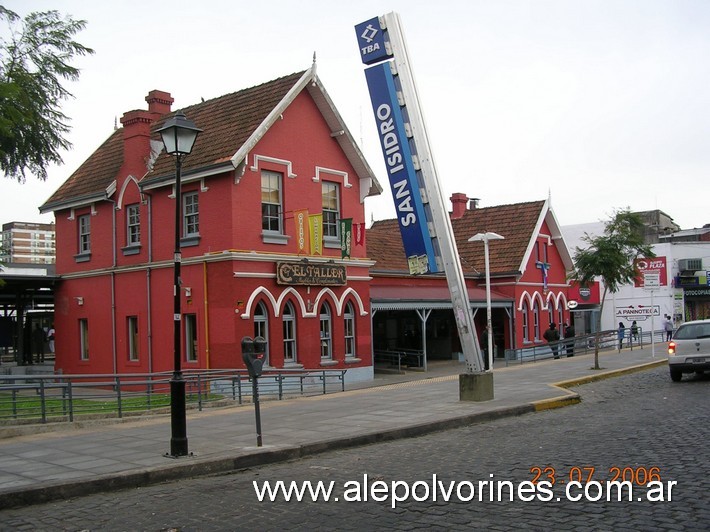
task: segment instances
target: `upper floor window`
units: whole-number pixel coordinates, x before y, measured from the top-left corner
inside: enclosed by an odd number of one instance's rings
[[[329,238],[337,239],[339,234],[338,231],[338,223],[340,219],[340,208],[339,187],[337,183],[322,181],[322,205],[323,227],[323,235],[325,239]]]
[[[79,253],[86,253],[90,252],[91,248],[90,243],[90,215],[84,215],[79,217],[78,221],[79,223]]]
[[[126,225],[127,223],[126,242],[127,246],[136,246],[140,244],[140,212],[138,203],[126,206]]]
[[[183,237],[190,237],[199,236],[199,209],[198,192],[190,192],[183,195]]]
[[[282,213],[282,177],[279,173],[268,171],[263,171],[261,177],[262,230],[267,232],[283,234]]]

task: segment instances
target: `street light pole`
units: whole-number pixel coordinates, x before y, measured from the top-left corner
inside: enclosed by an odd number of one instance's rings
[[[490,279],[489,254],[489,240],[501,240],[505,238],[498,234],[491,232],[485,233],[479,233],[470,238],[469,241],[483,241],[484,245],[485,272],[486,290],[486,298],[487,324],[486,328],[487,334],[488,368],[489,372],[493,370],[493,340],[492,329]]]
[[[188,455],[188,445],[186,425],[186,403],[185,382],[181,367],[181,261],[180,230],[182,214],[181,176],[182,162],[183,157],[191,152],[197,136],[202,130],[195,127],[194,123],[187,119],[180,110],[174,117],[166,121],[165,125],[158,131],[161,135],[167,153],[175,157],[176,174],[175,185],[174,271],[173,288],[174,303],[173,324],[173,373],[170,382],[171,404],[171,427],[170,456],[177,457]]]

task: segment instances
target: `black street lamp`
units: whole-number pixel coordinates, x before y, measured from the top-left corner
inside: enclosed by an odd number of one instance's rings
[[[175,193],[175,228],[174,267],[174,371],[170,381],[171,401],[171,429],[170,456],[175,457],[186,456],[188,452],[188,446],[186,424],[186,389],[181,367],[181,318],[180,269],[181,261],[180,238],[180,230],[182,209],[181,186],[181,172],[182,158],[191,152],[197,136],[202,130],[196,127],[194,123],[186,118],[182,111],[178,111],[175,116],[166,121],[163,127],[158,130],[168,154],[175,156],[176,166]]]

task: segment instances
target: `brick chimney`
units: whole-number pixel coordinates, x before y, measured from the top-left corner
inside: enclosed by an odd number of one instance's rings
[[[152,90],[145,99],[148,104],[148,110],[134,110],[124,113],[120,121],[123,127],[124,160],[122,174],[129,175],[142,176],[146,170],[146,165],[151,153],[150,137],[151,131],[151,126],[153,122],[171,111],[171,105],[174,100],[169,93],[156,90]]]
[[[169,93],[157,90],[153,90],[144,98],[149,105],[149,112],[155,113],[160,116],[171,112],[171,106],[174,100]]]
[[[453,219],[458,219],[463,217],[466,211],[469,198],[465,194],[461,193],[454,193],[450,198],[452,205],[453,211],[451,217]]]

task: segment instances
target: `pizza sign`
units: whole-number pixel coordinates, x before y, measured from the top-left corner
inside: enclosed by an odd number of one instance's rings
[[[634,283],[634,287],[645,287],[644,279],[648,279],[654,281],[658,278],[658,283],[653,287],[658,287],[667,286],[667,263],[665,255],[664,257],[644,258],[637,259],[635,262],[637,273]]]

